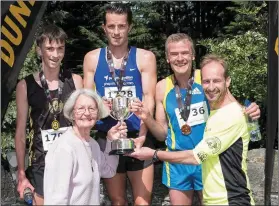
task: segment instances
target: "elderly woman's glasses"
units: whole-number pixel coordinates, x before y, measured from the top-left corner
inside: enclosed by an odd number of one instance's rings
[[[84,107],[81,107],[74,109],[76,113],[80,115],[85,113],[87,109],[89,113],[92,114],[97,114],[98,113],[98,109],[97,108],[87,107],[89,108]]]

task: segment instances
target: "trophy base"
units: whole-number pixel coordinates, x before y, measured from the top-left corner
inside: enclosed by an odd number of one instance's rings
[[[109,152],[109,155],[123,155],[128,154],[134,152],[134,149],[116,149],[118,150],[113,150]]]
[[[130,153],[134,151],[135,145],[134,146],[134,141],[130,139],[116,139],[118,140],[113,140],[111,143],[111,153],[110,151],[109,155],[122,155]]]

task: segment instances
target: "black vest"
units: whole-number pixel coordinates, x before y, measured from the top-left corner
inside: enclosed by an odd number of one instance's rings
[[[29,117],[30,117],[29,131],[30,131],[29,137],[27,142],[29,145],[29,163],[35,164],[44,165],[45,153],[42,140],[41,133],[41,129],[46,130],[51,128],[51,124],[54,119],[54,113],[56,113],[56,119],[60,122],[60,127],[64,127],[71,126],[71,123],[67,120],[65,118],[63,114],[63,108],[64,104],[68,98],[75,89],[74,80],[73,82],[72,73],[68,72],[62,80],[64,84],[62,92],[61,100],[57,101],[57,96],[53,98],[51,104],[47,99],[46,95],[43,88],[38,85],[34,78],[33,74],[29,75],[25,79],[27,87],[27,96],[28,102],[30,109]],[[56,89],[50,92],[51,97],[52,96],[58,93]],[[60,113],[57,114],[58,110]]]

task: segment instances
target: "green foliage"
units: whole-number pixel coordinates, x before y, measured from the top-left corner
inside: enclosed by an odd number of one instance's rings
[[[37,55],[36,51],[36,47],[35,43],[34,43],[27,55],[27,56],[24,62],[23,67],[20,72],[18,79],[20,80],[33,73],[40,70],[40,60],[38,56]]]
[[[266,96],[267,66],[267,7],[265,2],[221,2],[199,1],[125,1],[131,6],[133,13],[133,28],[129,35],[129,44],[135,46],[152,51],[155,54],[157,62],[157,76],[159,80],[169,75],[171,71],[165,59],[164,45],[167,38],[171,33],[184,32],[188,34],[195,40],[200,40],[201,44],[209,46],[213,52],[221,54],[228,59],[232,74],[232,82],[231,89],[234,95],[242,101],[245,98],[254,99],[261,105],[264,101]],[[65,57],[64,56],[63,65],[66,69],[70,68],[75,73],[82,75],[82,67],[84,55],[89,51],[106,45],[106,37],[102,29],[104,5],[111,2],[101,1],[50,1],[40,24],[38,30],[46,24],[54,23],[63,28],[68,35]],[[16,123],[16,114],[15,95],[14,93],[2,124],[2,140],[1,147],[3,151],[13,146],[13,142]],[[25,60],[24,64],[19,76],[19,80],[32,73],[39,70],[40,64],[35,51],[35,46],[33,45]]]
[[[257,32],[253,32],[249,31],[244,34],[235,36],[235,38],[231,39],[220,40],[212,39],[201,40],[200,43],[210,48],[211,52],[223,56],[227,60],[231,77],[232,78],[231,87],[231,91],[236,97],[242,101],[246,98],[263,102],[266,97],[267,85],[267,38]]]
[[[133,28],[129,35],[129,44],[145,49],[152,51],[155,54],[157,62],[157,73],[158,79],[161,79],[167,75],[169,71],[168,65],[167,65],[165,60],[164,45],[167,36],[165,35],[164,27],[161,23],[165,21],[161,6],[165,5],[161,2],[138,2],[130,4],[133,11]]]
[[[225,36],[228,37],[233,37],[234,35],[238,35],[243,34],[247,31],[256,31],[261,33],[267,35],[267,28],[268,24],[267,19],[268,14],[267,5],[265,2],[261,2],[245,1],[247,2],[236,1],[232,7],[227,7],[227,10],[233,13],[235,13],[234,20],[235,21],[231,21],[229,25],[224,27],[225,31]]]
[[[94,49],[105,46],[106,38],[102,29],[103,17],[102,15],[103,7],[107,2],[94,2],[64,1],[60,2],[58,1],[48,3],[47,9],[43,18],[43,24],[49,24],[54,23],[60,26],[64,29],[68,36],[68,40],[66,46],[66,51],[64,59],[64,66],[66,69],[70,69],[75,73],[82,75],[82,69],[83,59],[86,53]]]
[[[3,123],[2,121],[1,136],[1,149],[3,153],[14,147],[14,140],[16,124],[16,112],[15,91],[14,91],[12,95],[11,100],[8,106],[5,116]],[[35,48],[35,45],[33,45],[28,54],[24,62],[23,67],[20,72],[18,80],[22,79],[28,75],[33,73],[39,69],[39,66]]]
[[[260,123],[263,140],[261,143],[262,145],[266,135],[266,112],[267,86],[267,52],[268,54],[267,45],[267,38],[262,34],[258,32],[249,31],[244,34],[235,36],[233,39],[217,40],[219,39],[207,39],[199,41],[201,44],[210,48],[210,52],[217,54],[225,58],[228,64],[230,77],[231,77],[232,81],[231,80],[230,90],[234,96],[238,99],[241,104],[243,104],[244,100],[247,99],[257,102],[261,109],[261,118],[259,122]],[[259,143],[255,143],[253,147],[260,147]]]

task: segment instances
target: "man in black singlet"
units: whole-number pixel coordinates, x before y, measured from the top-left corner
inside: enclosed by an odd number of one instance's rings
[[[36,40],[37,46],[36,50],[41,59],[41,67],[39,71],[26,77],[17,84],[16,90],[17,122],[15,138],[15,144],[18,167],[18,184],[17,189],[22,199],[24,189],[28,187],[34,191],[34,205],[44,205],[43,194],[43,182],[45,162],[45,156],[49,147],[61,134],[67,130],[70,124],[64,117],[62,112],[64,103],[74,89],[82,88],[82,78],[78,75],[72,74],[66,71],[62,73],[60,67],[62,61],[65,53],[65,41],[67,37],[66,33],[60,28],[54,25],[50,25],[43,28],[43,30]],[[28,139],[29,145],[28,151],[29,163],[27,170],[25,172],[25,161],[26,139]],[[29,115],[30,121],[30,133],[26,137],[26,124]]]

